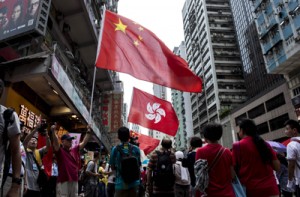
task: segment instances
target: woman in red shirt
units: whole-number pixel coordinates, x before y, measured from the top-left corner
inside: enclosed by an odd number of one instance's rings
[[[248,119],[244,119],[239,122],[239,132],[238,134],[241,139],[240,142],[236,142],[233,146],[233,159],[235,168],[241,183],[241,184],[245,186],[246,188],[247,197],[255,197],[259,196],[268,197],[275,197],[279,196],[279,192],[273,170],[278,171],[280,167],[280,163],[277,158],[275,152],[257,133],[257,128],[253,120]]]
[[[203,129],[204,138],[207,143],[207,145],[201,148],[198,148],[196,152],[196,160],[201,159],[205,159],[208,163],[208,167],[210,167],[218,153],[220,154],[213,167],[209,172],[209,184],[205,191],[208,197],[235,197],[235,195],[232,186],[232,180],[234,176],[233,164],[232,160],[232,156],[231,152],[227,149],[222,147],[218,142],[222,135],[222,127],[220,124],[212,123],[208,123]],[[202,196],[201,192],[197,192],[196,197]]]

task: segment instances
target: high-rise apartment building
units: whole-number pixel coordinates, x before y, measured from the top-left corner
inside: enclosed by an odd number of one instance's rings
[[[179,127],[176,135],[174,139],[174,145],[177,151],[178,150],[186,150],[189,146],[189,139],[194,135],[193,130],[192,119],[191,104],[191,100],[190,93],[188,92],[184,92],[172,89],[171,91],[172,101],[173,106],[178,118],[179,122]],[[181,42],[180,46],[174,48],[173,52],[184,59],[186,59],[186,47],[184,42]]]
[[[249,100],[242,105],[232,111],[231,116],[231,124],[233,129],[237,124],[238,120],[245,118],[249,118],[254,120],[258,126],[258,133],[264,138],[270,140],[278,140],[286,135],[282,131],[285,121],[290,118],[295,118],[295,114],[293,108],[287,85],[285,80],[282,75],[270,74],[267,72],[266,65],[264,61],[263,50],[261,49],[260,42],[261,37],[258,34],[255,22],[255,16],[252,12],[251,2],[247,0],[230,0],[235,25],[243,66],[243,71],[247,93]],[[236,137],[234,129],[233,132],[233,136]]]
[[[242,65],[238,48],[230,6],[229,0],[218,1],[212,0],[187,0],[184,5],[182,13],[184,26],[185,38],[187,49],[187,59],[191,68],[196,74],[202,78],[203,82],[203,92],[200,94],[192,94],[191,98],[193,126],[194,133],[199,135],[203,126],[210,121],[222,122],[222,124],[228,124],[228,120],[224,121],[229,114],[231,110],[242,103],[247,100],[244,81],[242,73]],[[231,146],[232,142],[231,132],[224,132],[222,143],[226,146]]]
[[[259,38],[266,66],[268,73],[279,74],[283,74],[287,80],[291,97],[292,97],[292,102],[295,108],[299,119],[300,119],[300,65],[299,61],[300,53],[300,2],[296,0],[281,0],[283,1],[275,0],[253,0],[252,3],[253,13],[256,20],[256,24],[259,36]]]

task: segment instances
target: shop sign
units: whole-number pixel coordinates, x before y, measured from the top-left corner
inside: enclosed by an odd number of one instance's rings
[[[36,126],[39,122],[40,118],[41,117],[37,115],[28,109],[26,106],[22,105],[20,107],[19,119],[24,123],[25,129],[25,133],[27,133],[31,130],[36,127]]]
[[[111,124],[111,130],[112,132],[116,131],[120,128],[122,123],[121,122],[122,104],[122,95],[120,94],[113,94],[112,97],[112,107]]]

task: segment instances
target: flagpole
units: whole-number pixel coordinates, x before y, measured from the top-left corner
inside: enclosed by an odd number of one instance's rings
[[[94,69],[93,78],[93,82],[91,96],[90,107],[89,114],[89,118],[88,122],[90,125],[92,117],[93,101],[95,85],[95,81],[97,69],[97,68],[95,65]],[[102,18],[101,24],[101,28],[98,41],[98,45],[97,52],[96,61],[97,61],[100,50],[102,38],[104,26],[105,15],[106,9],[105,4],[104,6],[104,12]],[[96,62],[94,63],[96,64]]]

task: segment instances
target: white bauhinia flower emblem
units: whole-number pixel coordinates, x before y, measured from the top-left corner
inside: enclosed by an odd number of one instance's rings
[[[160,105],[159,103],[154,103],[151,107],[151,105],[149,102],[147,105],[147,110],[149,113],[150,114],[145,114],[146,118],[150,120],[154,120],[155,118],[155,122],[153,123],[157,123],[161,121],[162,116],[166,116],[165,110],[161,108],[160,107],[159,109]]]

